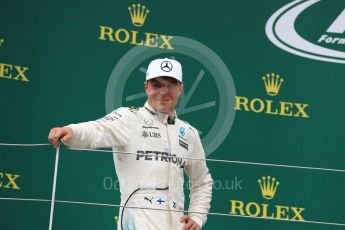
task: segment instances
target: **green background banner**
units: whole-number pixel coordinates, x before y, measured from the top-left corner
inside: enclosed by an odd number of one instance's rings
[[[46,143],[50,128],[99,118],[121,106],[142,106],[146,99],[143,85],[147,65],[153,58],[164,57],[175,58],[183,64],[185,90],[177,109],[180,118],[189,122],[198,129],[208,158],[230,160],[226,163],[209,161],[208,165],[215,183],[210,213],[224,213],[230,216],[210,215],[204,229],[343,229],[345,225],[345,144],[345,120],[344,87],[345,81],[345,2],[341,0],[318,1],[314,0],[289,1],[285,0],[211,2],[207,1],[146,1],[136,2],[107,0],[90,2],[76,1],[3,1],[0,17],[0,143]],[[75,151],[62,147],[60,151],[53,229],[116,229],[117,207],[112,206],[120,203],[119,188],[111,153]],[[27,147],[0,145],[0,229],[48,229],[54,172],[55,149],[50,146]],[[135,13],[133,3],[138,10],[144,5],[149,11],[145,17],[131,18],[130,12]],[[269,182],[272,187],[261,190],[260,184]]]

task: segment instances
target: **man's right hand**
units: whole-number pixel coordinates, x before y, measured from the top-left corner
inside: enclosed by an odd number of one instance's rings
[[[60,138],[64,141],[66,142],[70,140],[72,140],[71,139],[73,135],[73,131],[71,128],[67,127],[57,127],[51,129],[49,135],[48,134],[48,139],[56,149],[59,145],[59,142]]]

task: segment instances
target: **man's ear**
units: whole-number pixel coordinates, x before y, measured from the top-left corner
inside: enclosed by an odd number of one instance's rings
[[[180,96],[182,94],[184,89],[184,85],[182,84],[181,83],[179,88],[180,90]]]
[[[147,81],[144,82],[144,87],[145,91],[147,91],[148,85]]]

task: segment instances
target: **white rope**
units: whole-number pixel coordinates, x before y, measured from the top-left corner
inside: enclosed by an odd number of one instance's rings
[[[315,170],[326,171],[341,172],[345,173],[345,170],[328,168],[311,167],[307,166],[286,165],[279,164],[263,163],[252,162],[238,161],[224,160],[220,159],[194,158],[188,157],[172,156],[168,156],[164,155],[165,158],[175,158],[177,157],[182,159],[193,160],[199,160],[213,162],[228,163],[245,164],[252,165],[267,166],[276,167],[295,168],[300,169]],[[138,153],[128,152],[124,152],[108,150],[91,149],[75,148],[66,147],[67,149],[79,151],[84,151],[101,152],[132,155],[138,155]],[[154,157],[158,157],[157,156],[156,154],[144,154],[144,156]]]
[[[50,143],[34,144],[21,144],[5,143],[0,143],[0,146],[17,146],[21,147],[19,146],[26,147],[30,147],[43,146],[47,146],[51,145]]]
[[[59,153],[60,147],[57,147],[56,150],[55,166],[54,171],[53,187],[52,194],[51,204],[50,217],[49,226],[49,230],[52,230],[53,220],[54,211],[55,201],[56,184],[57,176],[58,165],[59,157]]]
[[[89,205],[100,206],[128,208],[136,209],[155,210],[159,211],[178,212],[189,213],[202,214],[218,216],[235,217],[241,218],[258,219],[268,220],[279,221],[284,221],[302,223],[315,224],[330,225],[337,226],[341,226],[345,227],[345,223],[324,222],[322,221],[304,220],[280,219],[269,217],[257,217],[253,216],[235,215],[226,213],[206,212],[190,212],[186,210],[182,210],[182,211],[166,209],[153,208],[134,206],[126,206],[114,204],[99,203],[87,202],[74,201],[60,200],[55,200],[56,203],[67,203],[72,204]],[[14,200],[23,201],[44,202],[48,202],[52,200],[42,199],[37,199],[17,198],[0,198],[0,200]]]
[[[268,163],[253,162],[239,161],[228,160],[204,158],[195,158],[181,157],[179,155],[178,158],[192,160],[201,160],[211,162],[229,163],[240,164],[253,165],[264,166],[275,167],[290,168],[303,169],[310,170],[329,171],[336,172],[345,173],[345,170],[341,169],[326,168],[316,167],[305,166],[291,165],[276,164]],[[124,152],[108,150],[92,149],[75,148],[65,147],[68,149],[78,151],[104,152],[107,153],[123,154],[132,155],[136,155],[139,153],[128,152]],[[52,145],[50,144],[16,144],[0,143],[0,146],[30,146],[28,147],[35,146],[39,146]],[[156,157],[158,156],[154,154],[146,154],[143,156]],[[177,156],[168,156],[164,155],[165,158],[176,158]]]

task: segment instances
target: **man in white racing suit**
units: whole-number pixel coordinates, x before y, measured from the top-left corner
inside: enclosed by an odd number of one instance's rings
[[[118,229],[145,229],[149,230],[162,229],[174,229],[195,230],[200,229],[205,224],[210,206],[212,194],[212,185],[213,181],[206,165],[204,151],[197,130],[187,123],[177,118],[175,110],[179,97],[183,90],[181,64],[175,60],[165,59],[155,59],[149,64],[144,85],[148,98],[144,106],[136,109],[124,107],[117,109],[99,120],[70,125],[60,128],[52,128],[48,138],[56,148],[59,144],[60,137],[67,146],[78,148],[90,148],[113,147],[114,153],[114,162],[117,175],[120,182],[121,202],[120,216],[118,223]],[[183,214],[184,206],[184,171],[189,178],[190,202],[187,216]]]

